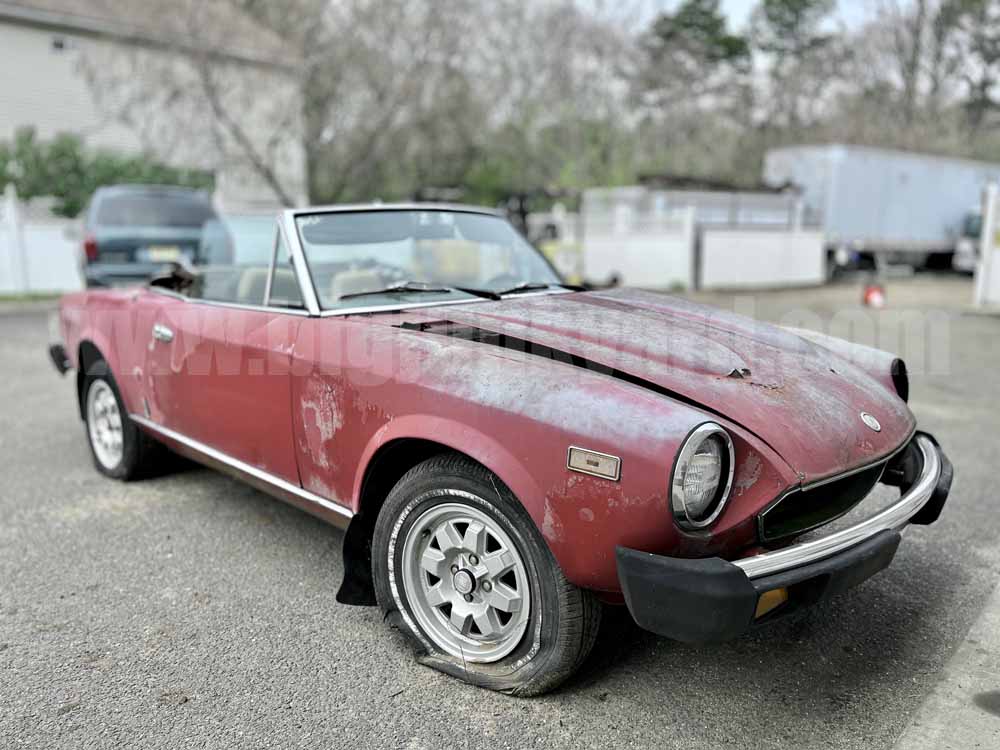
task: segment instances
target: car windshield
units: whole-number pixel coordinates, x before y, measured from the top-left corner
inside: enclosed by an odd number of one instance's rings
[[[100,200],[96,216],[96,224],[105,227],[172,227],[198,229],[214,215],[211,205],[207,199],[201,196],[150,192],[144,193],[109,195]]]
[[[297,225],[306,258],[321,305],[329,309],[359,306],[397,305],[402,303],[475,298],[474,293],[462,289],[499,292],[530,283],[542,290],[561,281],[547,261],[500,216],[449,210],[373,210],[369,211],[323,213],[298,216]]]

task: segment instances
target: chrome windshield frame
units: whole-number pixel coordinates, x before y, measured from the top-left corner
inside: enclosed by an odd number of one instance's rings
[[[285,210],[278,219],[279,231],[283,236],[289,250],[293,267],[298,281],[303,302],[310,316],[319,316],[321,312],[317,294],[305,256],[296,225],[296,217],[305,213],[299,210]]]
[[[319,301],[319,297],[309,268],[297,223],[299,217],[327,214],[394,211],[445,211],[486,215],[507,220],[503,213],[497,210],[472,205],[441,203],[389,203],[385,204],[350,204],[288,209],[283,211],[278,219],[279,229],[287,242],[302,294],[303,301],[310,317],[332,317],[379,312],[391,312],[416,308],[489,302],[486,298],[473,296],[455,300],[396,302],[379,305],[362,305],[339,308],[323,308]],[[559,294],[572,294],[571,290],[555,287],[537,292],[516,294],[517,297],[543,296]],[[542,256],[546,263],[551,265],[546,257]]]

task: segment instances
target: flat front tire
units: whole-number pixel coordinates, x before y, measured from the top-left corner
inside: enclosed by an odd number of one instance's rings
[[[494,474],[462,455],[448,453],[428,460],[408,472],[389,494],[376,523],[372,550],[377,599],[384,613],[413,643],[424,663],[482,687],[523,696],[537,695],[553,689],[574,673],[592,648],[600,621],[600,605],[593,596],[568,582],[523,506]]]

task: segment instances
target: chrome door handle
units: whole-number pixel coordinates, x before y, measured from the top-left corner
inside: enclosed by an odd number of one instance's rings
[[[173,331],[169,328],[160,324],[154,324],[152,331],[153,339],[161,342],[168,343],[172,341],[174,337]]]

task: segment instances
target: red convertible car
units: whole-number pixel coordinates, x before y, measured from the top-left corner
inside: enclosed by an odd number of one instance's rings
[[[906,366],[891,355],[808,332],[782,329],[670,296],[625,289],[589,291],[564,286],[554,269],[497,213],[459,205],[376,205],[287,211],[278,219],[270,262],[194,269],[178,265],[143,288],[89,291],[64,297],[60,310],[62,341],[49,351],[59,370],[75,369],[80,411],[97,470],[128,481],[151,469],[162,446],[229,473],[344,529],[345,574],[338,601],[377,606],[412,641],[422,662],[478,685],[519,695],[542,694],[573,674],[594,644],[603,603],[625,604],[640,627],[687,643],[727,639],[857,584],[890,564],[907,524],[929,524],[938,517],[951,486],[952,468],[933,437],[918,431],[909,407]]]

